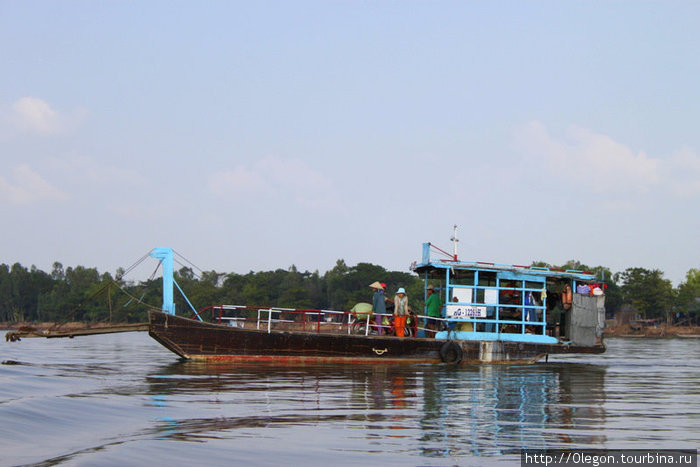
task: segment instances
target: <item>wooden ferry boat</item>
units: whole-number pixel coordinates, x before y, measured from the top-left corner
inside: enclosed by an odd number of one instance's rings
[[[423,277],[426,296],[429,287],[439,294],[444,305],[437,329],[425,329],[426,315],[414,316],[411,337],[372,334],[374,323],[365,315],[361,319],[353,312],[216,305],[195,313],[192,318],[175,315],[173,296],[173,267],[172,249],[156,247],[151,254],[163,264],[163,309],[149,311],[149,335],[181,358],[199,360],[366,363],[532,363],[553,354],[601,353],[606,350],[601,336],[604,324],[604,296],[596,284],[596,275],[580,271],[567,271],[488,263],[458,261],[456,252],[445,259],[433,259],[430,253],[443,251],[426,242],[421,262],[412,266],[413,271]]]

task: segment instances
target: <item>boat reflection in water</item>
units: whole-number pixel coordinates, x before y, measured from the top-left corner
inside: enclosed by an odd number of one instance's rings
[[[486,366],[475,368],[473,372],[460,372],[451,380],[442,380],[439,375],[426,373],[423,382],[423,415],[420,422],[429,442],[424,449],[426,455],[435,455],[444,451],[446,445],[458,453],[465,451],[477,454],[499,454],[518,453],[521,448],[596,447],[605,441],[603,436],[596,433],[596,428],[602,426],[604,421],[603,401],[605,368],[586,365],[563,365],[559,366]],[[436,453],[433,442],[440,451]]]
[[[233,365],[191,362],[170,364],[148,380],[152,405],[163,412],[154,429],[158,436],[187,440],[267,438],[266,446],[270,446],[270,437],[281,450],[286,443],[298,444],[301,432],[312,438],[311,442],[334,446],[335,451],[358,453],[376,452],[378,444],[402,455],[433,457],[518,455],[521,448],[548,448],[601,447],[605,441],[602,429],[605,415],[603,411],[605,367],[581,364],[449,366],[433,365],[418,366],[392,365],[343,366],[339,365],[277,366],[259,364]]]

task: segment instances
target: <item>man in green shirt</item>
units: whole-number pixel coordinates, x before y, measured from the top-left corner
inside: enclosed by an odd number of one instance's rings
[[[431,284],[427,288],[428,297],[425,303],[426,310],[426,314],[429,318],[427,320],[427,328],[435,332],[439,329],[438,324],[439,320],[435,318],[441,318],[442,303],[438,293],[437,294]]]

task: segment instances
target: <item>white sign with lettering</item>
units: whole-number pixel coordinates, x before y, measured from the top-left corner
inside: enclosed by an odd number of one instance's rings
[[[485,306],[459,305],[452,305],[448,304],[446,307],[446,314],[447,318],[487,318],[487,311]]]

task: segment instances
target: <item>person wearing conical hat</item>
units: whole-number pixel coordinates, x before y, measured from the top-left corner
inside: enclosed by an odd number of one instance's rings
[[[386,309],[384,292],[384,288],[380,282],[376,281],[369,285],[374,291],[372,306],[375,317],[375,321],[377,328],[378,335],[383,335],[383,331],[382,324],[383,315],[386,314]]]

